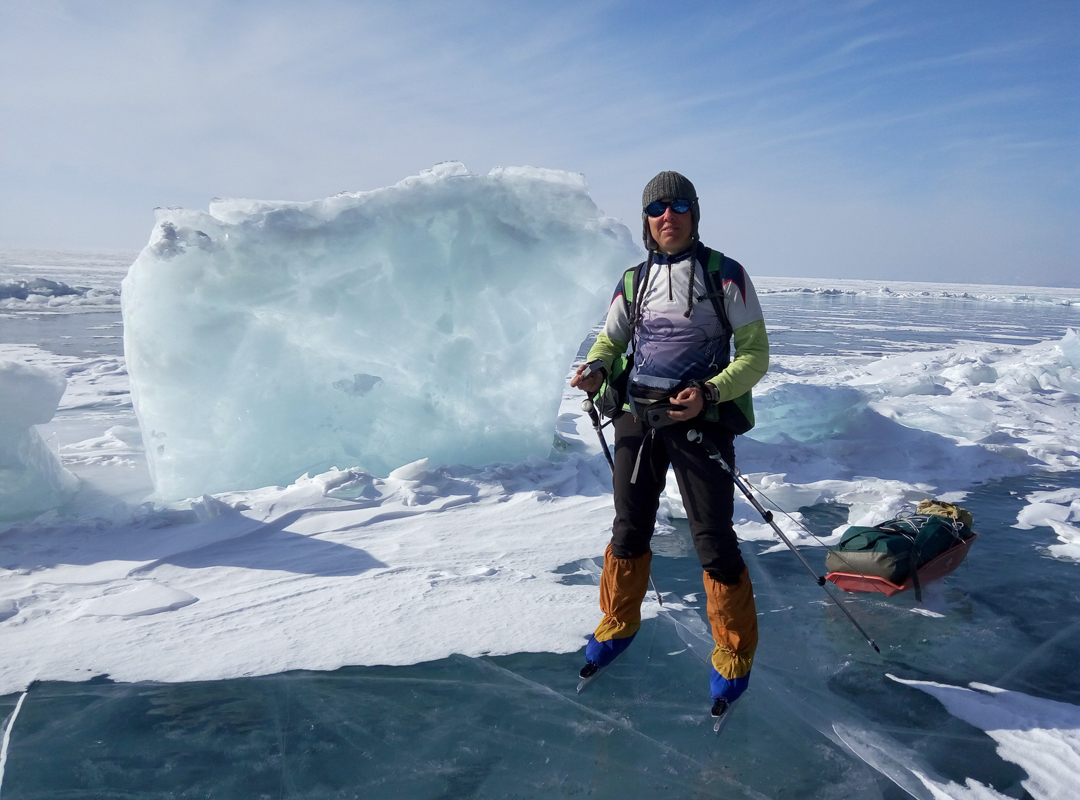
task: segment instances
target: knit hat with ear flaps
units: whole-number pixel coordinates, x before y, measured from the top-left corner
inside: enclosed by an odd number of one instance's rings
[[[659,245],[651,235],[648,216],[644,210],[650,203],[665,198],[691,200],[692,240],[697,242],[700,213],[697,192],[691,181],[679,173],[672,171],[664,171],[656,175],[645,187],[642,198],[643,240],[647,251],[659,250]]]

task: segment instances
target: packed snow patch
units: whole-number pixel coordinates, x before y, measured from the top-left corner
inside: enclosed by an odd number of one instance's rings
[[[164,499],[292,482],[299,474],[354,464],[380,476],[423,456],[435,463],[478,464],[549,454],[566,368],[589,329],[602,314],[617,276],[638,257],[629,230],[596,208],[580,175],[532,168],[499,168],[484,176],[471,174],[460,163],[447,163],[384,189],[301,203],[218,199],[207,212],[160,209],[152,237],[123,282],[125,345],[135,404],[156,489]]]
[[[408,465],[385,479],[357,469],[330,471],[284,487],[222,494],[158,508],[141,507],[127,520],[78,524],[50,515],[5,527],[0,554],[0,612],[5,658],[0,660],[0,695],[16,691],[36,679],[79,680],[106,673],[116,680],[194,681],[276,673],[292,669],[334,669],[345,665],[410,664],[460,653],[471,656],[529,651],[573,652],[581,648],[597,619],[596,587],[567,582],[566,564],[594,561],[610,536],[610,475],[602,457],[572,454],[565,460],[431,468],[424,462]],[[658,607],[649,599],[642,611],[653,617]]]
[[[1053,800],[1075,796],[1076,776],[1080,774],[1080,706],[1031,696],[979,683],[970,683],[970,689],[927,681],[905,680],[889,675],[892,680],[920,690],[936,698],[951,714],[984,731],[997,742],[999,756],[1022,767],[1030,776],[1021,783],[1035,800]],[[969,780],[969,789],[979,786]]]
[[[89,616],[102,616],[132,617],[149,615],[179,609],[196,602],[199,599],[186,592],[161,585],[153,581],[137,581],[133,587],[118,587],[107,594],[89,601],[82,607],[82,614]]]

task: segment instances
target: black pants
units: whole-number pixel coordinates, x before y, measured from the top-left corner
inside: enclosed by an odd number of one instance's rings
[[[734,483],[722,467],[709,458],[704,445],[686,440],[688,430],[697,429],[716,445],[729,465],[734,466],[734,437],[716,424],[699,419],[656,429],[652,437],[648,427],[627,411],[614,419],[615,440],[614,499],[616,514],[612,532],[612,551],[617,558],[634,558],[647,552],[654,528],[659,498],[664,489],[669,465],[674,469],[688,518],[695,548],[703,569],[719,582],[730,585],[738,582],[744,564],[732,525]],[[635,483],[630,480],[644,441]]]

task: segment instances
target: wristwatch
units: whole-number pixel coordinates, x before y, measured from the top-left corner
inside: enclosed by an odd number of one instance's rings
[[[601,360],[597,359],[586,364],[586,368],[582,374],[582,379],[598,372],[602,377],[606,378],[607,370],[605,369]]]
[[[719,402],[719,391],[715,384],[708,381],[700,381],[697,386],[702,393],[706,405],[713,405]]]

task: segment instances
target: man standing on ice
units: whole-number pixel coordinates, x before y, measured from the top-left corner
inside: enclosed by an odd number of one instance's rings
[[[710,684],[714,716],[720,717],[746,688],[758,637],[753,591],[733,527],[733,480],[699,442],[688,441],[687,432],[697,430],[717,447],[728,464],[734,467],[734,436],[754,425],[750,391],[768,370],[769,348],[762,312],[753,286],[739,263],[705,247],[699,240],[700,207],[693,183],[677,172],[665,171],[652,178],[643,192],[643,237],[649,260],[623,276],[612,299],[604,328],[570,384],[593,396],[617,360],[633,344],[624,409],[615,415],[614,495],[615,513],[611,540],[605,552],[600,591],[601,622],[587,644],[583,679],[606,666],[630,644],[641,625],[640,607],[648,588],[651,557],[650,542],[669,464],[675,472],[698,556],[703,568],[708,614],[715,643]]]

